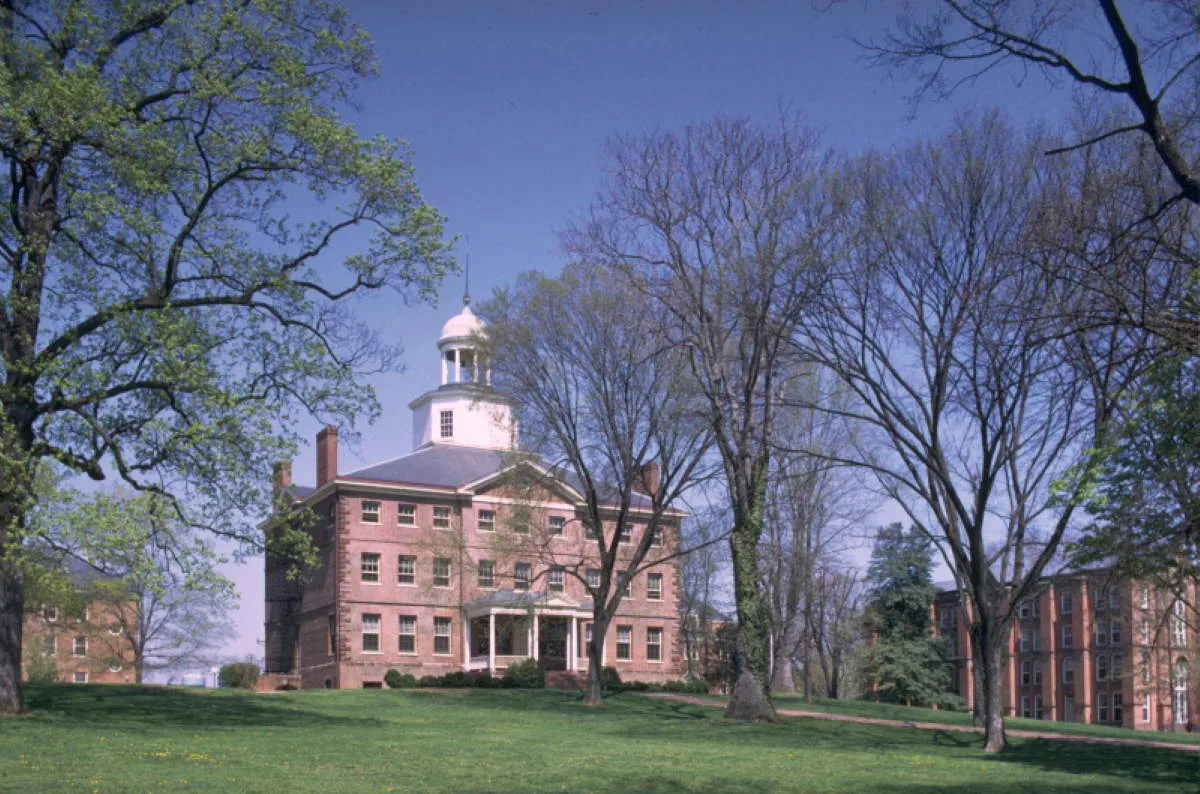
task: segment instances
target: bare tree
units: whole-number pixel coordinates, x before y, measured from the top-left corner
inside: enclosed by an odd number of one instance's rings
[[[639,571],[668,562],[678,555],[681,512],[676,506],[687,490],[708,476],[703,462],[712,438],[688,381],[683,353],[664,344],[647,302],[608,275],[572,265],[556,280],[534,273],[524,275],[514,288],[499,291],[482,310],[490,323],[486,345],[498,388],[517,400],[523,436],[551,464],[553,477],[565,477],[585,498],[580,518],[592,540],[596,556],[560,562],[565,572],[584,583],[593,601],[593,633],[588,648],[589,669],[585,704],[601,705],[601,652],[609,623],[617,612],[628,584]],[[637,542],[622,539],[622,529],[636,515],[645,527]],[[584,565],[599,564],[599,582],[588,582]]]
[[[836,699],[845,696],[844,682],[850,679],[849,670],[854,663],[856,653],[861,644],[861,610],[860,605],[861,581],[856,570],[827,570],[818,578],[814,591],[815,606],[812,632],[815,655],[821,668],[825,697]]]
[[[658,133],[616,139],[610,147],[611,182],[596,200],[588,217],[568,234],[568,248],[586,263],[624,272],[631,286],[653,297],[653,314],[662,319],[668,338],[687,354],[721,458],[732,514],[731,554],[738,625],[738,679],[726,715],[742,719],[774,719],[768,681],[770,615],[758,586],[758,557],[764,524],[776,409],[776,381],[789,353],[788,341],[824,278],[831,247],[833,203],[827,180],[829,157],[818,148],[814,135],[783,119],[773,128],[758,128],[746,121],[719,119],[687,128],[682,134]]]
[[[1051,79],[1062,76],[1100,102],[1102,97],[1116,99],[1132,114],[1069,145],[1052,147],[1051,153],[1076,150],[1128,132],[1144,135],[1177,188],[1162,206],[1184,200],[1200,206],[1200,174],[1191,151],[1195,139],[1188,127],[1200,109],[1200,50],[1197,46],[1200,18],[1191,0],[1160,0],[1140,3],[1129,20],[1122,13],[1116,0],[1101,0],[1095,5],[1065,0],[942,0],[936,10],[907,10],[892,33],[868,46],[884,64],[900,67],[916,64],[920,79],[919,94],[945,95],[1001,65],[1014,62],[1024,70],[1039,70]]]
[[[708,678],[712,668],[710,656],[716,644],[716,630],[727,618],[726,606],[728,594],[727,579],[729,571],[727,535],[728,515],[724,510],[711,510],[689,521],[683,543],[690,550],[681,557],[680,572],[680,614],[682,629],[685,634],[685,649],[689,678]]]
[[[1005,746],[1001,692],[1003,652],[1016,605],[1030,593],[1070,527],[1079,496],[1087,490],[1114,400],[1134,370],[1135,342],[1117,328],[1086,336],[1069,332],[1055,308],[1074,301],[1073,284],[1052,278],[1053,263],[1030,260],[1047,254],[1030,246],[1030,229],[1040,221],[1038,140],[1019,138],[994,115],[977,122],[962,121],[939,143],[918,145],[892,157],[869,156],[855,167],[852,178],[860,189],[845,271],[820,312],[813,315],[802,344],[805,353],[839,373],[857,400],[844,414],[863,424],[864,441],[856,456],[921,529],[937,540],[971,607],[970,627],[988,752]]]

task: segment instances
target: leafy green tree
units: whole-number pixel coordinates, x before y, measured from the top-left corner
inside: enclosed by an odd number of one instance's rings
[[[260,544],[262,534],[248,517],[268,513],[270,465],[293,454],[298,413],[348,424],[377,411],[372,392],[358,383],[363,374],[394,365],[397,351],[354,322],[343,300],[389,286],[409,299],[428,299],[451,261],[438,213],[423,201],[403,142],[359,136],[337,113],[375,63],[367,38],[338,7],[316,0],[6,0],[0,4],[0,173],[5,175],[6,212],[0,213],[0,659],[0,713],[19,711],[23,551],[28,545],[28,517],[39,499],[30,484],[42,460],[97,480],[116,476],[136,490],[163,494],[182,521],[240,542]],[[271,542],[303,549],[301,533],[283,529]]]
[[[950,681],[942,643],[930,632],[930,608],[936,593],[931,578],[934,551],[931,541],[915,527],[906,530],[897,522],[878,529],[867,576],[869,586],[867,622],[875,641],[866,651],[861,670],[868,698],[908,705],[930,705],[940,702],[949,688]]]

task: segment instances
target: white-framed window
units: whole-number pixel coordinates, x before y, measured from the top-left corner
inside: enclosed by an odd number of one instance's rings
[[[1102,587],[1096,587],[1093,591],[1093,601],[1095,610],[1104,610],[1108,608],[1107,597],[1107,589]]]
[[[495,562],[492,560],[480,560],[478,564],[477,573],[477,583],[478,587],[486,589],[494,588],[495,584]]]
[[[484,510],[480,509],[477,515],[477,527],[479,531],[488,532],[495,532],[495,510]]]
[[[1143,694],[1141,708],[1140,721],[1149,723],[1151,714],[1151,695],[1148,693]]]
[[[1117,692],[1112,693],[1112,721],[1119,724],[1123,722],[1123,693]]]
[[[44,655],[52,656],[56,654],[56,637],[51,634],[42,636],[42,647]]]
[[[433,511],[432,527],[439,529],[449,529],[451,526],[451,509],[447,506],[434,506]]]
[[[584,520],[583,525],[586,539],[591,540],[598,540],[598,535],[593,525]]]
[[[397,524],[400,526],[416,526],[416,505],[412,504],[402,504],[397,504]]]
[[[114,662],[109,665],[109,671],[113,673],[119,673],[122,669],[122,665],[118,662]]]
[[[624,580],[624,584],[622,588],[622,596],[625,598],[632,598],[632,576],[626,578],[626,571],[616,571],[618,584]]]
[[[1061,644],[1063,648],[1073,648],[1073,626],[1066,624],[1061,627]]]
[[[1108,635],[1107,628],[1103,620],[1096,620],[1093,628],[1094,630],[1094,644],[1097,646],[1106,646]]]
[[[1033,684],[1040,686],[1043,682],[1043,674],[1042,663],[1039,661],[1034,661],[1033,666]]]
[[[655,526],[651,531],[651,547],[662,547],[663,543],[663,528],[660,526]]]
[[[1032,683],[1032,664],[1030,660],[1022,660],[1020,664],[1021,685],[1028,685]]]
[[[553,515],[548,518],[548,534],[553,537],[563,537],[565,530],[565,517],[561,516]]]
[[[663,575],[660,573],[649,573],[647,576],[647,600],[656,601],[662,600],[663,594]]]
[[[590,568],[586,570],[586,581],[588,587],[594,590],[600,588],[601,574],[599,569]]]
[[[1098,722],[1109,722],[1109,697],[1107,693],[1102,692],[1097,695],[1098,709]]]
[[[1029,627],[1021,627],[1019,646],[1021,652],[1030,652],[1036,650],[1037,644],[1037,635],[1033,628]]]
[[[114,636],[120,636],[124,633],[121,624],[118,622],[114,622],[109,625],[108,631],[109,635]]]
[[[1031,698],[1028,696],[1021,696],[1021,717],[1028,719],[1032,718]]]
[[[1188,702],[1189,698],[1188,681],[1189,665],[1185,659],[1179,659],[1172,669],[1173,699],[1174,722],[1179,725],[1186,725],[1188,721]]]
[[[59,611],[56,606],[48,605],[42,605],[42,618],[47,622],[57,622],[59,619]]]
[[[1172,612],[1172,645],[1177,648],[1182,648],[1186,646],[1187,637],[1185,612],[1186,606],[1182,600],[1176,600],[1173,605]]]
[[[1065,592],[1059,596],[1060,607],[1059,611],[1061,615],[1071,615],[1073,610],[1073,593]]]
[[[1040,603],[1038,597],[1032,597],[1020,603],[1019,612],[1020,618],[1025,619],[1040,617]]]
[[[380,554],[376,553],[363,552],[360,556],[360,578],[363,583],[380,583]]]
[[[74,671],[72,681],[77,684],[84,684],[88,683],[88,677],[89,675],[87,671]]]
[[[530,590],[532,572],[530,563],[519,562],[514,565],[514,588],[517,590]]]
[[[361,523],[370,524],[380,524],[381,509],[379,501],[373,501],[363,500],[361,503]]]
[[[1142,651],[1141,656],[1141,680],[1143,684],[1149,684],[1152,672],[1152,659],[1150,651]]]
[[[955,609],[954,605],[943,605],[940,609],[939,616],[940,633],[947,634],[951,631],[955,623]]]
[[[380,630],[381,616],[378,614],[367,613],[362,615],[362,649],[364,653],[376,653],[380,652]]]
[[[1120,598],[1120,589],[1112,585],[1112,587],[1107,588],[1107,594],[1108,608],[1111,610],[1119,610],[1121,605]]]
[[[562,567],[558,566],[551,566],[547,573],[547,588],[549,592],[563,592],[564,588],[564,571]]]
[[[450,587],[451,583],[451,560],[448,558],[435,558],[433,562],[433,587]]]
[[[1116,646],[1121,644],[1121,638],[1122,634],[1121,627],[1121,623],[1120,619],[1112,619],[1110,622],[1110,635],[1109,639],[1110,645]]]
[[[75,637],[73,643],[73,656],[78,657],[86,657],[88,653],[88,637],[81,635]]]
[[[435,617],[433,620],[434,634],[433,653],[439,655],[449,655],[452,651],[452,619],[448,617]]]
[[[1111,663],[1110,676],[1111,680],[1120,680],[1122,676],[1123,660],[1123,654],[1116,653],[1112,655]]]
[[[1105,655],[1101,654],[1096,656],[1095,663],[1095,677],[1097,681],[1103,681],[1108,680],[1109,666],[1109,658]]]
[[[617,660],[622,661],[627,661],[631,660],[632,635],[632,626],[626,625],[617,625],[616,656]]]
[[[619,543],[627,544],[632,542],[633,534],[633,528],[632,524],[625,524],[621,527]]]
[[[1034,695],[1034,719],[1040,720],[1044,719],[1044,712],[1043,697],[1040,695]]]
[[[397,559],[397,584],[402,585],[416,585],[416,557],[411,555],[399,555]]]
[[[1144,616],[1140,618],[1139,625],[1139,642],[1144,645],[1149,643],[1150,632],[1149,625],[1150,625],[1148,617]]]
[[[400,615],[398,619],[398,650],[400,653],[411,654],[416,653],[416,634],[417,618],[412,615]]]
[[[440,438],[452,438],[454,432],[453,411],[441,411],[439,416],[440,434]]]
[[[646,657],[647,661],[661,661],[662,657],[662,647],[663,629],[660,627],[648,627],[646,630]]]
[[[1062,682],[1065,684],[1070,684],[1074,682],[1074,660],[1069,658],[1063,660],[1062,669]]]
[[[1141,583],[1139,589],[1139,606],[1143,609],[1149,609],[1150,605],[1150,586],[1146,583]]]

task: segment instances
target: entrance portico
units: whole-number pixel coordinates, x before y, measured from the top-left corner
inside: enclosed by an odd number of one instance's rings
[[[590,601],[576,601],[559,594],[505,589],[464,604],[464,626],[469,671],[486,670],[493,675],[499,670],[529,658],[540,659],[548,670],[578,671],[586,668],[586,649],[583,642],[584,628],[592,620],[592,605]]]

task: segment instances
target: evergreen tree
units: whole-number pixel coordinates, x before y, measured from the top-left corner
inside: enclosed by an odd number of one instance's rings
[[[898,522],[879,528],[874,544],[867,579],[869,588],[866,621],[874,640],[867,650],[860,670],[867,698],[909,705],[932,705],[943,701],[949,686],[949,673],[943,644],[930,632],[930,607],[936,593],[931,578],[933,548],[931,542],[914,527],[906,531]]]

